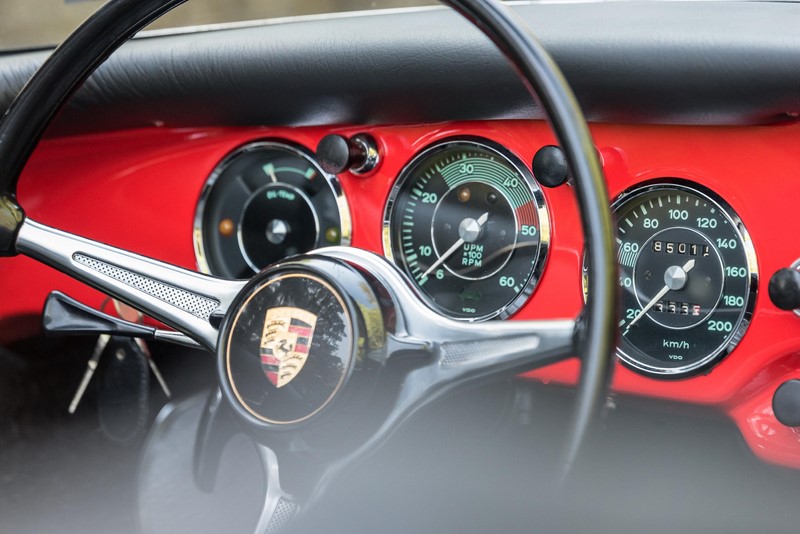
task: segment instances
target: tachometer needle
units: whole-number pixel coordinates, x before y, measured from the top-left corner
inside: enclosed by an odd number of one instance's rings
[[[638,322],[665,294],[671,290],[681,289],[685,284],[687,273],[692,270],[695,265],[695,260],[691,259],[685,263],[682,267],[678,267],[674,266],[669,268],[665,274],[665,285],[628,325],[622,335],[626,335],[632,326]]]
[[[439,257],[439,259],[426,270],[419,279],[421,280],[425,278],[436,269],[467,241],[462,237],[454,243],[444,254]],[[476,220],[479,231],[487,221],[489,216],[489,212],[486,212]],[[476,232],[475,238],[477,238],[477,234]]]

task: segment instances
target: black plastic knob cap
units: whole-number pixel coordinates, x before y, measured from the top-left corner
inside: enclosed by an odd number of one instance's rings
[[[339,174],[349,170],[357,174],[362,174],[370,171],[375,168],[378,162],[378,149],[373,138],[365,134],[359,134],[349,139],[341,135],[335,134],[329,134],[321,139],[317,147],[316,153],[317,161],[324,171],[330,174]]]
[[[795,379],[784,382],[775,392],[772,401],[773,411],[776,418],[781,424],[790,427],[796,427],[800,426],[800,380]]]
[[[800,308],[800,271],[793,268],[784,268],[776,272],[772,277],[769,283],[768,290],[769,296],[774,305],[779,308],[785,310],[792,310]]]
[[[351,149],[351,145],[348,139],[340,135],[330,134],[322,138],[317,147],[316,154],[318,163],[324,171],[330,174],[338,174],[345,171],[350,167],[352,158]]]
[[[532,171],[537,181],[542,185],[548,187],[556,187],[566,183],[569,178],[569,170],[566,158],[563,152],[558,146],[548,145],[539,149],[533,158],[532,167]]]

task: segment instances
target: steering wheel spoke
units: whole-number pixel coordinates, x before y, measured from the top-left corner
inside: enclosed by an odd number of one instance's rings
[[[210,321],[223,315],[246,282],[240,281],[227,281],[198,273],[51,228],[26,218],[22,224],[17,237],[16,248],[18,252],[51,266],[108,294],[156,318],[186,334],[210,350],[217,344],[218,330]]]
[[[299,510],[299,503],[289,494],[282,489],[280,482],[278,458],[273,450],[263,444],[256,444],[256,448],[263,471],[266,488],[263,506],[254,530],[255,534],[273,534],[282,530],[293,518]]]
[[[551,321],[532,321],[509,323],[486,323],[481,325],[458,323],[451,325],[451,338],[437,343],[432,366],[437,368],[442,381],[447,382],[452,381],[456,382],[473,378],[480,378],[495,374],[510,373],[541,367],[575,354],[574,332],[576,323],[571,320],[555,320]]]

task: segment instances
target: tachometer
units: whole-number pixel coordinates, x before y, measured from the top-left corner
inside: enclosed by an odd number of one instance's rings
[[[617,220],[617,240],[619,248],[620,282],[623,292],[623,316],[620,323],[621,335],[618,355],[624,363],[645,374],[666,377],[685,376],[708,368],[730,352],[740,340],[749,323],[755,299],[757,271],[754,249],[742,222],[729,206],[713,192],[698,185],[682,181],[652,183],[624,193],[613,205]]]
[[[530,172],[520,160],[496,144],[484,140],[462,139],[443,142],[426,149],[405,168],[391,192],[384,217],[384,248],[387,256],[404,269],[426,301],[441,313],[457,319],[478,321],[498,316],[504,318],[515,312],[531,294],[543,267],[549,240],[549,219],[542,194]]]

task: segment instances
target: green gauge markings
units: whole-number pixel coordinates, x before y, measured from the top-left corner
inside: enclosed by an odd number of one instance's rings
[[[390,195],[384,220],[386,252],[406,273],[426,302],[434,309],[453,318],[472,321],[508,316],[516,311],[532,293],[544,263],[549,233],[549,221],[541,192],[524,164],[506,150],[488,141],[470,139],[443,142],[426,149],[404,169]]]

